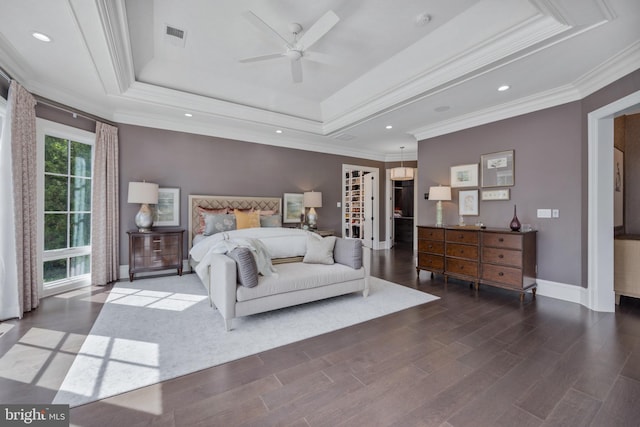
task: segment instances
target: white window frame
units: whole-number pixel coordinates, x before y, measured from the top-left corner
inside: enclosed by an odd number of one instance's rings
[[[45,287],[43,275],[43,262],[52,259],[59,259],[45,256],[44,249],[44,166],[45,136],[48,135],[84,143],[95,147],[95,133],[90,132],[47,120],[38,118],[36,122],[37,155],[37,241],[38,255],[37,259],[38,269],[38,282],[40,293],[44,297],[91,285],[91,274],[86,274],[72,278],[68,278],[48,283]],[[62,253],[66,256],[91,255],[91,247],[65,249],[53,252]],[[92,181],[93,179],[93,167],[96,150],[92,149]]]

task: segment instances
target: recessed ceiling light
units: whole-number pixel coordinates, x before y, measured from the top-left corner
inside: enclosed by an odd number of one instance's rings
[[[194,114],[188,113],[183,114],[187,117],[192,117],[193,115]]]
[[[394,127],[392,125],[388,125],[384,128],[388,129],[392,129]]]
[[[505,91],[511,88],[510,87],[509,85],[503,85],[498,88],[498,91]]]
[[[283,133],[283,131],[279,129],[275,131],[276,133],[281,134]]]
[[[45,42],[51,42],[52,39],[48,36],[46,34],[39,32],[34,32],[33,31],[32,36],[38,40]]]

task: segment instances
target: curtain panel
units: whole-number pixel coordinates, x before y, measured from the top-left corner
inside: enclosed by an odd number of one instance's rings
[[[97,121],[94,161],[92,201],[92,227],[91,231],[92,241],[91,270],[91,280],[93,285],[105,285],[119,279],[119,230],[118,143],[117,128]]]
[[[11,122],[14,106],[11,100],[16,98],[9,95],[0,136],[0,321],[21,316],[18,287],[15,231],[12,169],[11,162],[12,155],[11,132]]]
[[[15,232],[15,247],[17,271],[17,283],[20,306],[20,316],[38,307],[39,301],[38,267],[37,254],[37,211],[36,156],[37,152],[36,139],[36,115],[35,110],[36,100],[29,92],[16,82],[12,80],[9,91],[9,103],[11,110],[10,127],[11,137],[13,193]]]

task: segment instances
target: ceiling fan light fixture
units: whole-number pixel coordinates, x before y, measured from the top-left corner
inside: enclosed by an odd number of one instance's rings
[[[292,60],[299,60],[303,55],[303,54],[301,50],[293,49],[289,49],[285,52],[285,56]]]

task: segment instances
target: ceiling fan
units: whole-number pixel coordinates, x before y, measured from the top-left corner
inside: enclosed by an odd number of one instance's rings
[[[306,56],[307,50],[333,28],[340,19],[333,11],[329,10],[298,38],[303,29],[301,25],[297,23],[293,23],[289,24],[289,29],[293,35],[292,40],[288,40],[251,11],[244,12],[243,16],[250,22],[260,30],[268,34],[273,42],[277,42],[282,48],[282,42],[284,42],[284,52],[265,55],[243,59],[238,62],[247,63],[268,60],[283,57],[289,58],[291,65],[292,80],[296,83],[302,82],[302,72],[301,59]]]

